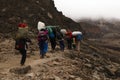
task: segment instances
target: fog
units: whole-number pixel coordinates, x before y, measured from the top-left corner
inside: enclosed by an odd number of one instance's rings
[[[56,5],[58,11],[62,11],[64,15],[71,18],[75,20],[77,19],[86,18],[92,18],[94,19],[103,17],[101,18],[115,18],[120,19],[120,0],[54,0],[55,4],[55,7]]]

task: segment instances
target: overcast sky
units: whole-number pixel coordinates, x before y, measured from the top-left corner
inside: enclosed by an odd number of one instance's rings
[[[69,17],[73,19],[84,18],[90,17],[88,18],[97,18],[101,17],[106,18],[116,18],[120,19],[120,0],[54,0],[55,4],[55,7],[56,5],[58,11],[62,11],[64,15],[67,15],[65,16]]]

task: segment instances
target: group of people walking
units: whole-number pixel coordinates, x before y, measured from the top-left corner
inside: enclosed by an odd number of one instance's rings
[[[82,38],[82,33],[79,31],[73,31],[73,32],[69,29],[61,29],[60,27],[56,26],[45,26],[45,24],[44,23],[39,21],[38,24],[37,29],[38,27],[38,32],[37,39],[40,52],[40,57],[43,58],[44,58],[44,57],[46,54],[48,50],[48,42],[50,42],[51,50],[51,52],[55,52],[55,51],[57,44],[59,44],[60,50],[63,51],[65,50],[65,47],[70,50],[75,50],[80,51],[80,42]],[[22,37],[16,40],[16,44],[15,48],[20,51],[20,52],[22,55],[21,63],[19,64],[24,65],[26,58],[26,52],[27,44],[25,43],[29,42],[32,43],[32,41],[28,38]],[[19,33],[21,34],[23,33],[24,36],[25,34],[24,29],[26,25],[24,24],[18,26],[21,27],[22,25],[23,32]]]

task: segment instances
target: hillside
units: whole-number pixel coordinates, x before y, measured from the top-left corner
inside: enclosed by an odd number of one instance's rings
[[[106,20],[108,19],[99,19],[95,20],[89,19],[82,19],[84,20],[79,20],[78,23],[80,23],[81,26],[84,30],[86,34],[87,32],[86,36],[87,34],[87,37],[100,38],[116,38],[116,39],[120,38],[119,34],[120,34],[119,30],[120,32],[120,20],[114,19]]]
[[[52,0],[0,0],[0,33],[10,33],[16,31],[18,23],[24,20],[25,21],[27,22],[29,26],[31,31],[35,32],[36,30],[35,31],[37,24],[38,21],[42,21],[45,22],[46,25],[60,25],[61,27],[72,28],[74,25],[74,29],[81,29],[80,25],[75,22],[71,19],[66,17],[61,13],[63,12],[58,12],[54,4],[54,1]],[[4,28],[4,32],[3,30]]]
[[[66,48],[64,52],[60,50],[59,46],[57,46],[55,51],[53,54],[50,50],[50,45],[48,51],[44,59],[41,59],[39,55],[39,51],[38,46],[35,39],[32,39],[33,43],[33,45],[29,45],[29,47],[27,53],[27,57],[26,61],[25,66],[20,66],[20,62],[21,56],[19,52],[15,50],[13,44],[15,43],[13,39],[9,38],[10,39],[0,39],[0,66],[0,80],[119,80],[120,78],[120,66],[119,51],[118,53],[114,51],[115,52],[108,50],[110,49],[105,49],[101,47],[97,46],[97,48],[96,48],[91,44],[89,42],[87,43],[83,41],[82,44],[81,48],[81,52],[78,52],[73,50],[69,50]]]
[[[89,23],[85,21],[81,22],[79,22],[81,26],[83,31],[84,31],[86,37],[89,38],[100,38],[102,36],[102,32],[99,26],[95,25],[96,24]]]

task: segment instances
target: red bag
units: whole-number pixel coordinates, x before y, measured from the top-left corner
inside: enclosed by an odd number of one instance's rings
[[[24,28],[28,26],[27,25],[26,23],[21,23],[17,25],[19,26],[18,27]]]

